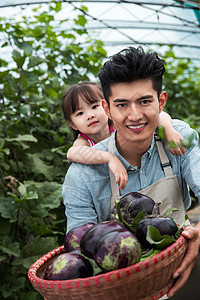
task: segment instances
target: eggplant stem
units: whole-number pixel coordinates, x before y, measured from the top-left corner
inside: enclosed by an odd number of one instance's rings
[[[156,203],[155,202],[154,209],[154,214],[157,216],[161,215],[160,214],[160,207],[158,206],[160,206],[162,202],[161,201]]]
[[[119,200],[115,200],[115,204],[117,211],[118,216],[120,223],[126,226],[129,231],[133,232],[133,230],[131,226],[123,219],[120,208],[119,204],[120,202]]]

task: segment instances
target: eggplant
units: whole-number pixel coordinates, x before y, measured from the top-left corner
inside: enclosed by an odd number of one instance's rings
[[[107,221],[98,223],[87,230],[83,235],[80,242],[80,248],[82,253],[89,258],[93,258],[94,252],[95,247],[98,241],[107,233],[113,231],[126,230],[126,227],[122,224],[116,221],[115,221],[109,220],[111,221]]]
[[[52,260],[45,270],[44,277],[45,280],[66,280],[70,279],[83,278],[93,276],[93,268],[90,262],[86,258],[79,254],[71,253],[63,253],[59,255],[59,256]]]
[[[70,252],[77,249],[80,249],[80,241],[83,235],[90,227],[94,225],[94,223],[88,223],[74,228],[69,231],[66,235],[64,241],[64,252]]]
[[[169,217],[159,216],[147,216],[138,223],[136,230],[136,236],[142,245],[146,247],[150,247],[151,246],[147,240],[146,239],[147,230],[149,225],[153,226],[159,230],[160,235],[164,235],[175,236],[176,233],[178,229],[178,227],[174,220],[173,219]]]
[[[121,214],[124,220],[130,225],[132,221],[140,211],[144,210],[148,215],[151,215],[153,211],[155,205],[155,201],[151,198],[141,193],[137,192],[132,192],[125,195],[121,198],[119,203]],[[114,206],[109,212],[108,217],[107,215],[107,220],[118,220],[118,216],[116,206]]]
[[[127,230],[113,231],[105,234],[97,244],[94,251],[94,259],[100,268],[105,271],[110,271],[120,269],[134,264],[140,261],[141,255],[141,246],[138,240],[134,234]]]

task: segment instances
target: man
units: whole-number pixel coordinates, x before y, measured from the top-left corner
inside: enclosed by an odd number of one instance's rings
[[[109,211],[112,200],[130,192],[139,191],[148,195],[156,201],[162,201],[163,210],[170,207],[177,207],[179,211],[175,218],[179,222],[183,220],[185,212],[189,207],[191,203],[187,186],[188,184],[200,201],[200,151],[198,145],[198,134],[185,123],[177,120],[173,121],[174,128],[185,138],[192,133],[194,134],[194,145],[181,156],[174,156],[168,151],[154,134],[158,124],[159,114],[165,106],[167,99],[167,93],[162,90],[162,79],[165,69],[163,60],[158,57],[156,53],[145,53],[141,47],[137,49],[130,47],[120,52],[107,61],[101,69],[99,75],[105,100],[102,104],[107,115],[113,122],[116,131],[112,136],[94,146],[96,149],[113,152],[121,161],[127,170],[129,179],[126,188],[119,192],[107,165],[90,165],[72,164],[67,173],[63,187],[63,197],[66,208],[67,224],[67,230],[88,222],[100,222],[105,220]],[[198,255],[200,240],[200,223],[194,228],[188,225],[182,233],[188,240],[188,246],[187,253],[182,263],[173,276],[178,279],[167,295],[170,297],[185,284],[195,263]]]

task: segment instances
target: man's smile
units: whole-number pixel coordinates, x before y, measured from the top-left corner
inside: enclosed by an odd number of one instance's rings
[[[134,131],[139,131],[143,129],[148,123],[142,123],[144,124],[132,125],[127,125],[126,127]]]

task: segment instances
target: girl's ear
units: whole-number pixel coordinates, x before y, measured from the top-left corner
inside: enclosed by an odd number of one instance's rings
[[[164,91],[162,92],[161,93],[159,99],[159,112],[162,112],[166,104],[167,100],[167,93],[168,92]]]
[[[79,130],[78,129],[74,124],[72,121],[67,121],[68,125],[75,130]]]
[[[109,106],[106,100],[104,98],[102,101],[102,105],[106,114],[108,117],[108,118],[112,120],[112,118],[110,112]]]

